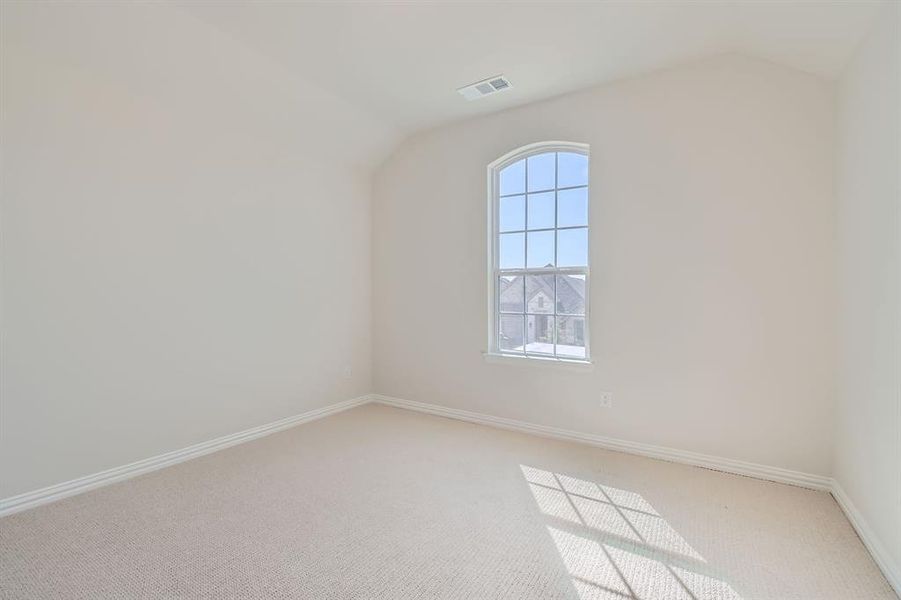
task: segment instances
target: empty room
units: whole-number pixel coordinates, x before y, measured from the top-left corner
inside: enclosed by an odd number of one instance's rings
[[[901,0],[324,1],[278,0],[0,0],[0,599],[897,600],[901,595]]]

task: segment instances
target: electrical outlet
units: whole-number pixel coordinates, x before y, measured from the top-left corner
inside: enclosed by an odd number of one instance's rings
[[[600,397],[600,406],[603,408],[612,408],[613,396],[612,392],[601,392]]]
[[[352,370],[351,366],[348,365],[343,368],[342,373],[343,377],[346,379],[351,379],[352,377]]]

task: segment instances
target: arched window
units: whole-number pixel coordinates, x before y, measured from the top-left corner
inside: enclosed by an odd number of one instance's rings
[[[546,142],[523,147],[500,158],[489,166],[490,210],[489,220],[491,275],[489,354],[495,354],[574,361],[589,361],[588,321],[589,263],[589,159],[588,145],[562,142]]]

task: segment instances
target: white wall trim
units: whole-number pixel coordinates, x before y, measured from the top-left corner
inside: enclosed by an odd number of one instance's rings
[[[0,517],[55,501],[195,458],[238,444],[262,437],[297,425],[329,416],[369,402],[371,397],[365,395],[312,410],[259,426],[180,449],[47,487],[0,500]]]
[[[505,354],[501,353],[483,352],[483,357],[487,363],[499,364],[531,368],[547,368],[577,372],[590,372],[594,370],[594,362],[590,360],[571,360],[558,358]]]
[[[370,397],[375,402],[396,407],[511,430],[557,439],[588,444],[606,449],[705,468],[740,475],[822,491],[832,490],[832,478],[787,469],[652,445],[530,423],[522,421],[375,394]]]
[[[831,493],[890,584],[901,598],[901,571],[838,482],[828,477],[736,460],[541,425],[469,411],[375,394],[371,394],[336,403],[239,432],[58,484],[0,500],[0,517],[35,507],[179,463],[308,422],[323,418],[371,402],[464,421],[556,439],[587,444],[601,448],[776,482],[799,486]]]
[[[885,577],[896,593],[901,599],[901,568],[895,563],[879,539],[870,527],[837,480],[833,480],[831,492],[834,498],[846,516]]]
[[[831,493],[889,583],[901,599],[901,571],[838,482],[832,478],[775,467],[658,446],[535,424],[522,421],[377,394],[373,394],[370,401],[390,406],[484,425],[562,440],[587,444],[606,449],[705,468],[779,483],[783,483]]]

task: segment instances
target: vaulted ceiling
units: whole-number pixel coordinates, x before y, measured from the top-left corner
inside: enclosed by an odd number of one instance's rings
[[[4,69],[23,68],[36,77],[48,68],[67,68],[80,77],[98,77],[169,116],[177,114],[195,128],[204,127],[236,148],[268,152],[284,161],[303,148],[315,147],[323,163],[333,159],[368,169],[378,164],[406,135],[441,124],[520,105],[701,58],[731,52],[754,56],[829,78],[838,75],[875,18],[884,1],[687,1],[529,2],[348,2],[177,0],[173,2],[131,3],[83,2],[0,2]],[[455,92],[456,88],[502,72],[512,81],[512,89],[470,102]]]
[[[503,109],[706,56],[731,52],[745,53],[829,78],[839,74],[883,2],[875,1],[681,1],[675,0],[610,2],[244,2],[205,0],[179,3],[178,7],[249,45],[298,74],[311,79],[395,127],[402,134],[460,118]],[[514,89],[469,103],[454,92],[455,88],[501,73],[512,81]]]

